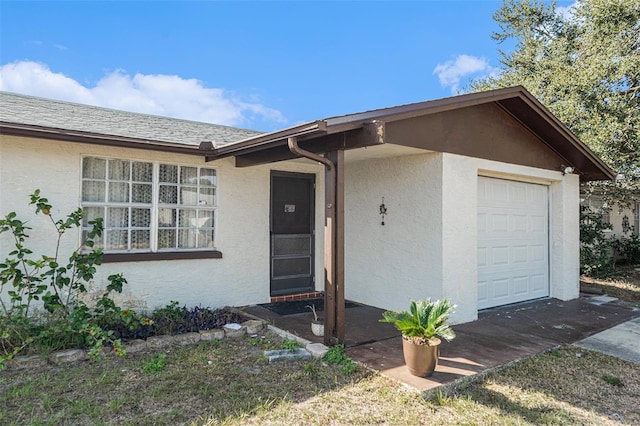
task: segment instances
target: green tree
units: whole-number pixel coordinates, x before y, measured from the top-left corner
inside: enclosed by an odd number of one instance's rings
[[[497,75],[470,83],[470,89],[474,91],[522,84],[547,107],[610,166],[626,178],[613,183],[599,183],[592,186],[604,192],[607,198],[629,201],[640,197],[640,0],[578,0],[566,13],[560,14],[555,2],[549,4],[538,0],[505,0],[493,16],[500,29],[491,36],[500,44],[507,42],[515,47],[509,51],[501,50],[501,69]]]

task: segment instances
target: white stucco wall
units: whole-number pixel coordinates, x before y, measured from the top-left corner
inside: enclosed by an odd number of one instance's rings
[[[477,180],[479,175],[544,184],[550,187],[550,292],[552,297],[570,299],[578,296],[579,263],[578,250],[578,177],[557,172],[443,153],[414,155],[347,162],[345,169],[345,294],[348,299],[386,309],[406,309],[411,299],[448,298],[458,305],[453,322],[465,322],[477,319]],[[297,161],[238,169],[231,158],[205,164],[218,170],[218,202],[216,246],[223,254],[223,259],[185,260],[106,264],[100,267],[95,284],[103,287],[107,275],[121,271],[128,280],[127,298],[144,301],[149,309],[176,299],[182,304],[210,306],[241,305],[269,302],[269,202],[270,170],[316,173],[316,290],[323,290],[324,172],[320,165]],[[30,244],[36,253],[53,252],[52,227],[42,216],[35,218],[27,196],[38,187],[55,207],[54,214],[60,217],[80,204],[80,168],[82,155],[90,155],[205,166],[202,159],[190,156],[90,145],[0,136],[0,215],[14,210],[22,217],[29,218],[33,230]],[[5,234],[0,239],[0,257],[4,258],[11,247]],[[65,240],[64,251],[75,248],[79,240],[77,233]],[[388,211],[384,227],[378,210],[383,198]]]
[[[345,297],[349,299],[386,309],[406,309],[411,299],[439,298],[443,295],[442,258],[442,157],[439,153],[359,161],[347,164],[345,168]],[[387,210],[385,225],[381,225],[380,205],[383,197]]]
[[[479,175],[548,185],[550,189],[550,296],[565,300],[577,297],[579,289],[578,223],[579,181],[577,175],[562,176],[559,172],[443,153],[364,161],[348,164],[346,170],[346,250],[345,291],[348,298],[386,309],[406,309],[410,299],[426,298],[448,298],[458,305],[453,321],[459,323],[477,319],[477,180]],[[385,226],[381,226],[378,207],[384,195],[388,211]]]
[[[122,272],[129,282],[126,291],[128,299],[142,301],[151,308],[176,300],[189,306],[198,305],[214,307],[242,305],[269,302],[269,226],[270,170],[290,171],[316,174],[316,263],[315,268],[317,289],[323,288],[323,236],[324,214],[323,208],[324,186],[323,168],[310,162],[292,161],[240,169],[234,167],[233,158],[206,163],[199,157],[92,145],[0,136],[0,216],[15,210],[19,217],[27,218],[33,229],[29,243],[35,253],[53,253],[52,226],[43,216],[35,217],[28,197],[37,187],[54,207],[53,214],[60,218],[80,205],[81,156],[89,155],[212,167],[216,168],[218,179],[218,201],[216,231],[216,248],[222,252],[223,259],[209,259],[108,263],[101,266],[95,280],[96,287],[103,287],[108,274]],[[67,253],[78,246],[79,236],[76,231],[64,239],[63,251]],[[0,256],[4,259],[11,247],[6,234],[0,237]]]

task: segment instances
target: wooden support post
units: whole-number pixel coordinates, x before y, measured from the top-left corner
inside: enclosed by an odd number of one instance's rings
[[[325,331],[324,340],[325,344],[330,345],[344,342],[345,333],[344,288],[344,150],[328,152],[325,157],[333,163],[335,167],[326,169],[325,178],[325,309]]]

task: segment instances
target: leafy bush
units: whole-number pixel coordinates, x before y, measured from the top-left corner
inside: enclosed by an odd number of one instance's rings
[[[593,212],[591,209],[585,206],[580,206],[580,269],[581,273],[596,277],[604,277],[610,275],[614,269],[614,260],[612,254],[612,241],[606,236],[605,231],[611,229],[611,225],[603,222],[601,214]]]
[[[123,311],[123,315],[112,317],[103,317],[101,326],[106,329],[112,330],[116,338],[126,340],[145,339],[151,336],[180,334],[190,332],[196,332],[202,330],[221,329],[225,324],[243,322],[243,318],[238,314],[227,309],[217,309],[205,308],[197,306],[192,308],[180,307],[178,301],[172,301],[166,306],[154,309],[148,317],[139,315],[132,311]]]
[[[616,256],[620,262],[633,265],[640,264],[640,237],[632,234],[631,237],[621,236],[612,241],[613,246],[615,250]]]
[[[62,239],[68,230],[82,227],[83,209],[77,209],[62,219],[57,220],[51,215],[52,205],[36,190],[30,196],[30,205],[36,205],[35,214],[48,217],[56,233],[54,255],[37,255],[27,246],[29,226],[12,212],[0,220],[0,234],[7,233],[11,235],[14,248],[0,264],[0,294],[6,294],[9,298],[8,302],[0,298],[0,368],[4,361],[21,352],[33,349],[45,352],[75,346],[91,348],[89,355],[97,359],[103,344],[113,345],[117,354],[124,355],[124,349],[114,333],[99,326],[101,319],[107,317],[120,317],[122,313],[110,297],[112,292],[121,292],[126,280],[121,274],[110,275],[105,291],[94,307],[89,307],[79,296],[87,291],[87,286],[96,273],[96,267],[102,263],[102,249],[95,249],[95,239],[101,236],[103,228],[101,218],[87,222],[90,227],[81,246],[73,250],[65,262],[61,253]],[[45,311],[38,312],[39,307]]]

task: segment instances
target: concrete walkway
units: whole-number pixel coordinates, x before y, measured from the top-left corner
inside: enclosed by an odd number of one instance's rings
[[[594,335],[575,343],[576,346],[614,356],[632,362],[640,364],[640,318],[636,318]]]

